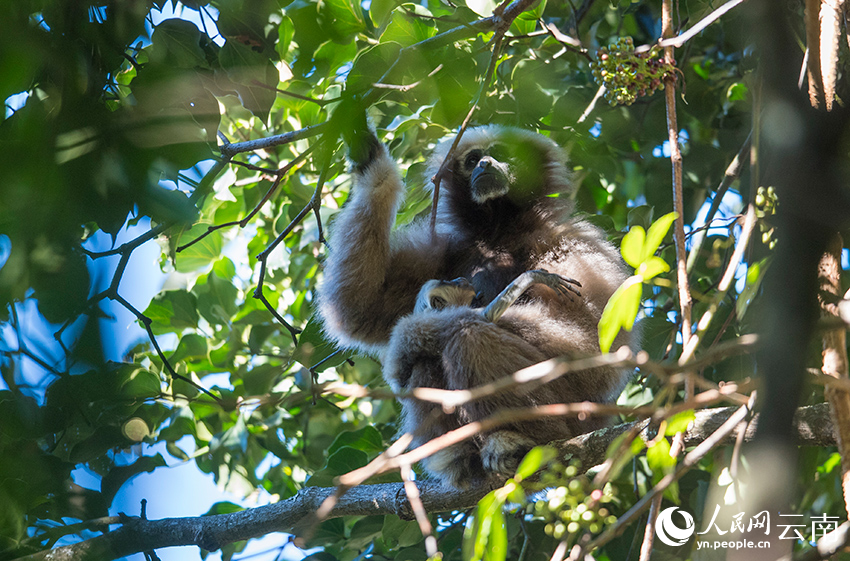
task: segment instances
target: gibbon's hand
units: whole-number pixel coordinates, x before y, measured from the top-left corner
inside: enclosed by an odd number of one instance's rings
[[[349,150],[349,157],[353,164],[355,171],[363,171],[376,156],[381,145],[377,137],[368,124],[366,110],[362,103],[362,99],[356,96],[343,99],[337,106],[331,118],[332,125],[341,135]]]
[[[534,276],[534,281],[548,286],[571,301],[574,301],[572,293],[581,298],[581,294],[573,285],[581,287],[581,283],[577,280],[552,273],[542,269],[530,271]]]
[[[555,274],[542,269],[535,269],[523,273],[510,284],[488,305],[482,311],[484,317],[490,321],[496,322],[512,304],[529,288],[534,284],[542,284],[550,287],[560,295],[567,297],[570,301],[574,301],[571,293],[581,297],[580,292],[572,285],[582,286],[578,281]]]

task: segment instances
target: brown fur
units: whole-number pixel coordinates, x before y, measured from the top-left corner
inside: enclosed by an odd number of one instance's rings
[[[463,390],[507,376],[519,369],[556,356],[585,356],[599,353],[597,325],[607,299],[628,276],[617,251],[596,227],[568,217],[571,208],[568,197],[552,198],[549,194],[567,192],[570,187],[564,158],[559,148],[545,137],[525,131],[490,126],[467,131],[458,149],[458,163],[474,147],[488,146],[495,141],[518,143],[538,156],[533,175],[518,176],[507,195],[481,203],[471,200],[467,177],[456,163],[452,182],[444,182],[438,217],[436,241],[422,222],[394,231],[390,230],[404,188],[396,167],[383,147],[373,161],[354,172],[351,198],[336,220],[318,306],[328,334],[342,345],[382,356],[386,381],[396,390],[421,386]],[[468,422],[486,417],[503,408],[590,400],[603,402],[615,399],[624,385],[628,374],[609,368],[563,377],[531,392],[506,393],[462,407],[455,415],[444,415],[435,406],[413,400],[403,401],[403,429],[413,431],[417,445]],[[508,426],[434,455],[425,464],[427,470],[453,486],[464,486],[491,473],[510,474],[529,447],[597,428],[601,421],[553,418]],[[469,278],[478,294],[474,306],[487,305],[519,275],[534,268],[579,280],[583,297],[569,300],[550,288],[535,285],[494,323],[484,319],[478,310],[461,307],[412,313],[419,289],[427,279]],[[432,167],[439,165],[445,146],[435,152]],[[630,342],[626,334],[614,346]]]

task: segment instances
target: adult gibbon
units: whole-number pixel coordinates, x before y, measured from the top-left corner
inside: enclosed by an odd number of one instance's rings
[[[349,199],[335,221],[317,306],[327,334],[342,346],[384,357],[398,321],[413,312],[419,290],[428,279],[469,278],[476,294],[472,305],[483,308],[523,272],[541,269],[580,282],[582,296],[570,300],[546,285],[535,284],[494,323],[464,307],[427,314],[427,332],[437,334],[446,344],[439,364],[399,353],[417,373],[408,378],[437,388],[468,388],[482,385],[549,358],[599,354],[597,324],[607,300],[627,277],[623,261],[599,228],[569,216],[573,205],[566,195],[571,189],[563,151],[548,138],[525,130],[490,125],[468,130],[462,137],[441,189],[435,236],[424,219],[393,231],[393,224],[404,190],[399,170],[387,150],[363,121],[346,134],[352,161],[352,187]],[[604,420],[551,418],[492,431],[478,439],[449,449],[430,461],[429,469],[450,485],[461,486],[490,473],[510,474],[529,447],[603,426]],[[505,407],[526,407],[548,403],[591,401],[607,402],[617,398],[629,374],[617,369],[601,368],[563,377],[530,392],[516,392],[469,404],[450,421],[457,424],[481,419]],[[451,143],[446,141],[436,148],[429,167],[432,176],[445,158]],[[426,315],[413,313],[395,332],[408,328],[414,334]],[[408,413],[407,426],[425,422],[415,413]],[[615,345],[629,344],[629,334],[621,334]]]
[[[401,319],[394,329],[387,349],[382,358],[385,377],[393,391],[398,392],[415,387],[432,387],[450,389],[467,389],[466,384],[456,388],[458,377],[449,375],[455,369],[445,363],[451,361],[450,351],[455,332],[444,330],[446,314],[460,322],[496,322],[535,282],[548,286],[570,300],[580,294],[573,285],[578,282],[541,270],[524,272],[484,308],[471,308],[476,293],[469,279],[461,278],[450,281],[428,280],[419,291],[413,313]],[[511,466],[496,466],[496,462],[509,460],[492,455],[488,447],[482,447],[483,437],[437,453],[422,461],[428,472],[457,487],[486,476],[483,466],[489,466],[491,471],[501,472]],[[481,405],[464,405],[458,413],[444,414],[438,404],[406,398],[402,403],[401,431],[412,434],[414,448],[457,427],[470,420],[478,420],[477,409]],[[512,428],[519,434],[513,436],[520,442],[535,443],[534,437],[524,437],[521,433],[542,428],[532,423],[523,423]],[[528,400],[499,397],[498,406],[525,406]],[[492,410],[494,403],[489,403],[481,411]],[[502,431],[502,439],[509,434]]]

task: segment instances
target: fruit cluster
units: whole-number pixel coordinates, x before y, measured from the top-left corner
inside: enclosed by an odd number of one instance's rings
[[[606,87],[605,96],[610,105],[622,104],[631,105],[638,97],[650,95],[663,86],[664,80],[674,76],[675,68],[661,57],[661,49],[656,46],[645,52],[635,54],[633,39],[629,37],[623,37],[605,47],[601,47],[597,52],[596,60],[590,63],[593,77],[598,85]]]
[[[600,489],[593,489],[591,483],[585,475],[577,475],[578,471],[574,465],[565,466],[556,463],[541,477],[541,482],[548,487],[545,497],[537,501],[533,507],[533,513],[544,518],[547,522],[545,532],[556,539],[563,539],[570,535],[575,535],[582,530],[597,533],[601,531],[604,525],[615,523],[616,519],[602,504],[614,500],[609,488],[608,493]]]
[[[769,221],[769,217],[776,213],[776,208],[778,205],[778,198],[773,186],[764,187],[759,186],[755,197],[756,215],[759,219],[759,225],[762,236],[762,243],[768,246],[771,250],[775,248],[776,240],[774,237],[775,229]]]

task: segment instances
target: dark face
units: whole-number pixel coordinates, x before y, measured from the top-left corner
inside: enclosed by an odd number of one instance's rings
[[[502,138],[502,142],[495,143],[488,147],[474,146],[463,153],[457,164],[455,173],[467,182],[471,199],[478,205],[506,195],[516,204],[539,197],[544,175],[545,157],[540,148],[516,138],[508,136]]]
[[[469,180],[470,193],[473,200],[479,204],[484,202],[507,194],[513,179],[513,173],[510,154],[508,149],[505,145],[495,144],[485,149],[477,148],[471,149],[465,153],[460,161],[461,175]]]

